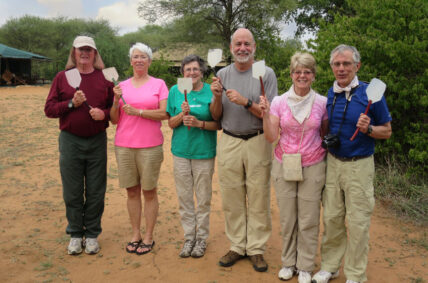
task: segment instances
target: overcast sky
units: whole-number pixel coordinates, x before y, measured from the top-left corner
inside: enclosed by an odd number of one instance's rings
[[[71,18],[104,19],[109,21],[112,27],[118,28],[119,34],[123,34],[134,31],[146,24],[144,20],[138,17],[137,11],[138,3],[142,0],[125,0],[121,1],[117,0],[16,0],[0,0],[0,26],[6,23],[6,21],[12,18],[18,18],[26,15],[30,15],[45,18],[64,16]],[[283,30],[282,35],[285,38],[294,36],[295,26],[289,26]]]

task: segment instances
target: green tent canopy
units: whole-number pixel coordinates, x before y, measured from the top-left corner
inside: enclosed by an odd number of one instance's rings
[[[50,59],[44,56],[25,51],[10,47],[0,43],[0,56],[4,58],[24,59],[33,59],[46,60],[50,60]]]
[[[10,84],[26,84],[34,82],[36,78],[32,76],[31,72],[32,68],[32,60],[41,61],[51,61],[51,59],[47,57],[33,53],[25,51],[10,47],[6,45],[0,43],[0,85],[5,83],[9,85]]]

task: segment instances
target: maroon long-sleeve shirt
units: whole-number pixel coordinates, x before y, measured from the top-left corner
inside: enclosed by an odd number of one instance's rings
[[[89,112],[90,109],[84,104],[76,108],[69,108],[68,103],[73,97],[76,90],[68,84],[64,71],[59,72],[56,76],[52,84],[45,106],[45,113],[48,118],[59,118],[59,128],[66,131],[81,137],[88,137],[93,136],[105,130],[109,124],[109,114],[113,101],[113,84],[105,79],[101,70],[96,69],[91,74],[81,74],[81,83],[79,87],[85,94],[88,104],[94,108],[98,108],[104,111],[105,116],[104,120],[100,121],[93,120]]]

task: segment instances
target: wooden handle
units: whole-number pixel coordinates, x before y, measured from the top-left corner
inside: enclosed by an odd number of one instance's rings
[[[184,90],[185,102],[188,102],[187,97],[187,90]],[[186,127],[189,129],[187,130],[190,130],[190,126]],[[187,115],[190,113],[185,113],[183,114]]]
[[[372,100],[369,100],[368,104],[364,113],[366,116],[367,114],[369,109],[372,103]],[[357,128],[354,133],[352,137],[351,136],[350,141],[353,141],[357,135],[359,131],[359,128]]]
[[[263,81],[262,76],[259,76],[261,87],[262,92],[262,96],[265,96],[264,84]]]

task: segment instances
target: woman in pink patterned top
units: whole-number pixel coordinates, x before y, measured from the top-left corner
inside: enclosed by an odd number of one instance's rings
[[[290,89],[282,95],[274,98],[271,106],[263,96],[260,100],[260,105],[263,110],[263,127],[266,139],[272,143],[277,140],[279,135],[279,141],[275,149],[272,173],[277,200],[280,211],[280,219],[283,242],[282,256],[281,256],[283,268],[279,271],[278,277],[283,280],[291,279],[295,273],[299,273],[298,282],[311,282],[311,273],[314,269],[318,241],[321,192],[325,182],[325,150],[321,147],[322,137],[327,130],[328,124],[326,109],[327,98],[320,95],[312,89],[311,85],[315,78],[316,64],[314,57],[307,53],[296,53],[291,57],[290,72],[293,83]],[[303,181],[285,181],[282,174],[282,153],[300,153],[302,161]]]

